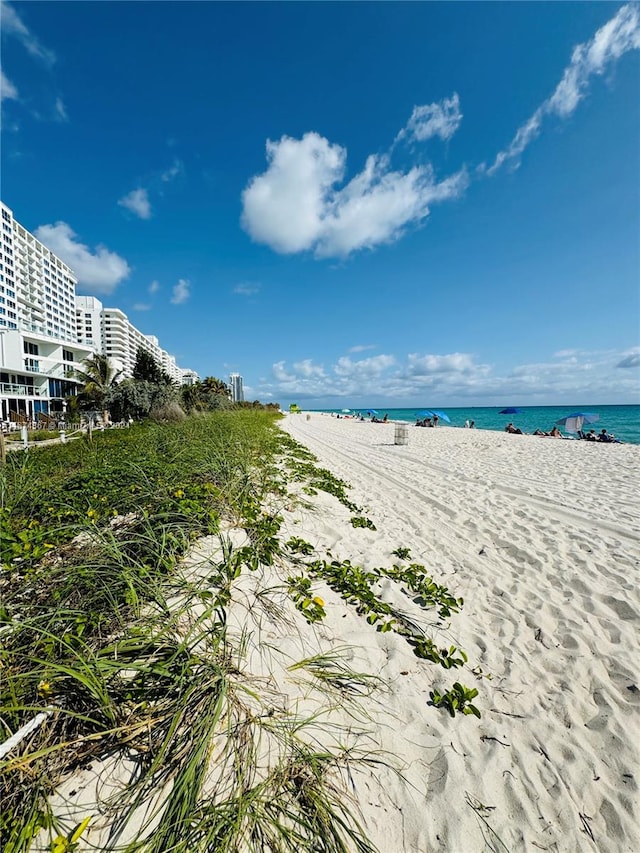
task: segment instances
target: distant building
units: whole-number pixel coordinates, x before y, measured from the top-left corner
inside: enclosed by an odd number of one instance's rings
[[[14,219],[12,210],[0,201],[1,224],[0,251],[0,412],[2,421],[37,420],[39,415],[62,414],[65,407],[65,398],[76,394],[80,384],[75,378],[75,370],[81,367],[81,362],[92,354],[94,346],[78,343],[75,333],[75,289],[77,281],[71,269],[18,222]]]
[[[232,402],[244,402],[243,378],[240,374],[232,373],[230,376],[230,385]]]
[[[182,371],[182,384],[192,386],[196,384],[199,380],[199,375],[193,370],[186,369]]]
[[[183,384],[185,374],[197,377],[193,371],[185,370],[177,366],[175,357],[162,349],[156,336],[143,334],[130,322],[124,312],[116,308],[105,308],[97,298],[89,296],[77,296],[75,300],[76,332],[78,342],[92,345],[98,351],[108,356],[114,367],[123,371],[123,378],[132,378],[138,348],[142,347],[153,357],[156,362],[174,381]]]

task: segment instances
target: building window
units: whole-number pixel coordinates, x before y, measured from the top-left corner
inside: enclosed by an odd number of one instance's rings
[[[71,362],[75,362],[74,354],[73,352],[65,349],[63,349],[63,361]]]
[[[23,345],[24,349],[24,353],[30,355],[39,355],[39,350],[38,345],[27,341],[24,341]]]

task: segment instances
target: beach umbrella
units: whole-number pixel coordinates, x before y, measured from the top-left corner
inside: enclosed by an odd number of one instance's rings
[[[523,412],[523,409],[516,407],[508,407],[500,411],[499,414],[509,414],[507,415],[519,414]]]
[[[367,410],[367,414],[372,415],[377,415],[378,413],[378,411],[376,410]]]
[[[446,413],[439,410],[431,410],[432,414],[432,415],[436,415],[439,419],[444,421],[447,423],[451,423],[450,419]]]
[[[563,426],[566,432],[577,433],[581,431],[584,424],[590,424],[599,420],[599,414],[586,412],[574,412],[556,421],[556,424]]]
[[[343,408],[341,411],[344,413],[349,413],[351,410],[348,408]]]

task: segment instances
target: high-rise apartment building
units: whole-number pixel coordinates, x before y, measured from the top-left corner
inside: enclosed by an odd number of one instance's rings
[[[96,352],[107,355],[117,369],[122,369],[125,377],[132,375],[138,346],[143,346],[170,377],[181,384],[185,377],[190,384],[198,380],[197,373],[179,368],[174,357],[160,347],[157,337],[143,334],[133,326],[123,312],[115,308],[104,308],[100,300],[89,296],[75,296],[77,280],[71,269],[14,218],[12,210],[0,201],[0,416],[2,421],[37,420],[39,415],[62,415],[65,409],[65,398],[76,394],[81,384],[74,377],[84,360]]]
[[[93,351],[93,347],[77,342],[75,334],[75,293],[76,279],[68,266],[14,219],[12,210],[0,202],[1,235],[0,240],[0,405],[2,421],[26,419],[35,421],[39,414],[63,413],[65,397],[75,394],[79,384],[74,378],[74,372]]]
[[[230,385],[232,402],[244,402],[243,378],[240,374],[232,373],[230,376]]]
[[[145,335],[132,324],[124,312],[116,308],[105,308],[97,298],[89,296],[77,296],[75,300],[77,341],[82,343],[91,344],[100,352],[108,356],[115,368],[122,371],[125,378],[130,378],[133,374],[138,348],[144,348],[162,369],[174,381],[183,384],[184,375],[198,377],[193,371],[181,369],[176,363],[175,357],[161,348],[157,336]]]

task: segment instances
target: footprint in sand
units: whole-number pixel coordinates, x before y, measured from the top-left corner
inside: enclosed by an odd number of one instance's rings
[[[429,774],[427,782],[427,796],[443,793],[446,785],[448,770],[448,762],[444,750],[440,749],[434,759],[429,765]]]
[[[638,619],[639,614],[631,607],[629,603],[623,600],[620,600],[612,596],[602,596],[600,600],[607,606],[614,611],[619,618],[625,620],[634,620]]]

